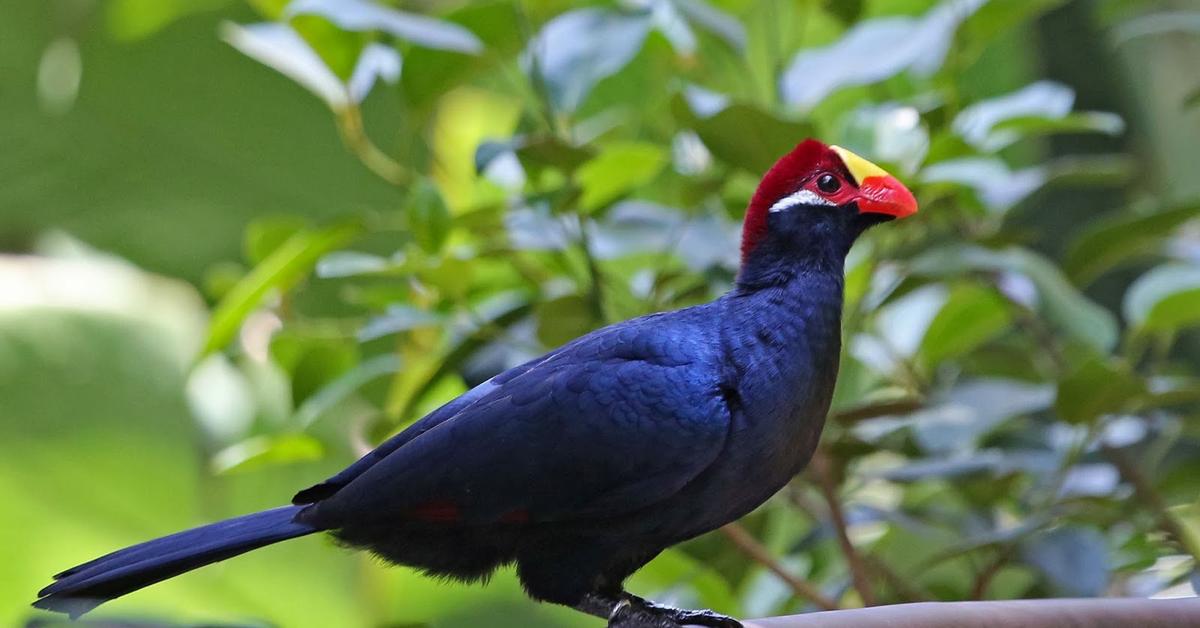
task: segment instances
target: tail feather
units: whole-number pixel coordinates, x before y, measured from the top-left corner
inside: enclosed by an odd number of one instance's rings
[[[316,527],[294,520],[304,506],[287,506],[239,517],[184,531],[117,551],[64,571],[54,577],[56,581],[39,592],[35,607],[66,613],[76,617],[107,601],[188,571],[238,555],[267,545],[320,531]]]

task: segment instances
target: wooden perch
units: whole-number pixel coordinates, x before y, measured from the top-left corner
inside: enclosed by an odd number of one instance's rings
[[[1194,628],[1200,625],[1200,598],[1160,600],[1133,598],[1110,598],[1106,599],[1062,599],[956,602],[927,602],[814,613],[745,621],[746,628],[1064,628],[1118,628],[1141,627],[1168,628]]]

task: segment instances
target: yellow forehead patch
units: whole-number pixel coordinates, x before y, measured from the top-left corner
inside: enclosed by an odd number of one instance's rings
[[[875,164],[848,150],[838,146],[829,146],[833,151],[837,153],[855,180],[855,185],[861,185],[865,179],[874,176],[891,176],[887,172]]]

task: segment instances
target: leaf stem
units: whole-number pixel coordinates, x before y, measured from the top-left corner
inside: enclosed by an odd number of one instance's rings
[[[788,585],[796,595],[809,601],[824,610],[837,610],[839,606],[836,601],[827,596],[814,584],[791,573],[774,557],[768,549],[759,542],[739,523],[730,523],[719,529],[743,553],[751,559],[761,564]]]
[[[596,320],[602,323],[607,323],[603,291],[603,275],[596,258],[591,248],[591,232],[588,226],[590,220],[585,216],[579,215],[579,244],[584,257],[589,279],[589,288],[588,299]]]
[[[538,110],[542,117],[548,131],[553,135],[560,138],[566,139],[569,134],[563,119],[558,115],[541,70],[539,51],[536,47],[540,44],[533,33],[524,0],[519,0],[515,4],[516,18],[518,27],[529,57],[529,77],[536,99],[540,106]]]
[[[408,185],[412,180],[412,174],[408,168],[388,155],[372,142],[365,130],[361,110],[353,103],[334,110],[335,117],[339,134],[345,146],[358,158],[361,163],[378,176],[393,185],[401,187]]]

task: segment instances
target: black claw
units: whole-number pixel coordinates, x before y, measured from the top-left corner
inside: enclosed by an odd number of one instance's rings
[[[694,625],[703,626],[711,628],[744,628],[741,622],[731,617],[715,613],[707,610],[695,611],[682,610],[674,609],[676,612],[674,620],[681,625]]]
[[[705,610],[693,611],[658,605],[632,595],[618,603],[609,618],[608,628],[680,628],[691,625],[702,626],[710,628],[745,628],[737,619]]]

